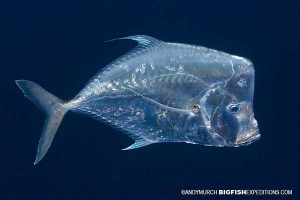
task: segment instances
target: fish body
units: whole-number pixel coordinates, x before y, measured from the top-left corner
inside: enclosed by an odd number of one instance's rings
[[[36,163],[43,158],[50,146],[63,115],[69,110],[87,114],[119,128],[136,141],[125,150],[132,149],[155,143],[168,142],[182,142],[212,146],[239,146],[252,143],[260,137],[258,126],[253,113],[254,73],[253,63],[247,59],[204,47],[184,44],[164,42],[148,36],[138,35],[119,39],[132,39],[139,43],[137,47],[104,68],[92,78],[77,96],[68,102],[64,102],[58,99],[53,100],[54,108],[45,111],[50,116],[42,135],[39,145]],[[49,107],[49,105],[41,105],[37,102],[40,97],[36,97],[34,91],[41,93],[36,87],[44,91],[41,87],[32,82],[22,80],[17,82],[18,86],[22,89],[26,96],[42,108]],[[51,126],[51,115],[56,115],[56,121]]]

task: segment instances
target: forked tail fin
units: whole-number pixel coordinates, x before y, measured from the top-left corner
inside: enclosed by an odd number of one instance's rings
[[[46,113],[47,116],[45,122],[44,126],[39,142],[36,158],[33,164],[37,164],[46,154],[50,147],[59,126],[62,120],[68,109],[64,107],[63,101],[48,92],[36,83],[26,80],[16,80],[17,85],[23,92],[25,96],[29,99],[37,106]]]

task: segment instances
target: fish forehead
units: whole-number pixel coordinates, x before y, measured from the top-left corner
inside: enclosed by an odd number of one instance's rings
[[[237,101],[247,101],[251,103],[253,102],[254,93],[254,89],[255,73],[253,64],[250,60],[246,59],[241,59],[236,62],[236,63],[234,67],[234,71],[235,71],[234,75],[230,81],[228,83],[225,88],[227,90],[234,95],[237,99]]]

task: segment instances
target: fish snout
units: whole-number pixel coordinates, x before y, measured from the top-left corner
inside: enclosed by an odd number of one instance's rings
[[[258,129],[257,131],[253,132],[246,133],[237,137],[234,143],[234,147],[235,146],[247,145],[253,143],[255,141],[260,139],[260,134]]]
[[[245,129],[239,133],[235,140],[234,145],[235,146],[247,145],[252,143],[257,140],[259,140],[261,136],[259,131],[258,124],[255,118],[251,116],[249,124],[249,128]]]

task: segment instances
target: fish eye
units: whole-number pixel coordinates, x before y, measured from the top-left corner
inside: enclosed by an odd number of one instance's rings
[[[191,110],[194,112],[196,112],[200,110],[200,105],[198,104],[194,104],[191,106]]]
[[[237,113],[240,109],[239,105],[237,104],[233,104],[229,105],[229,111],[232,113]]]

